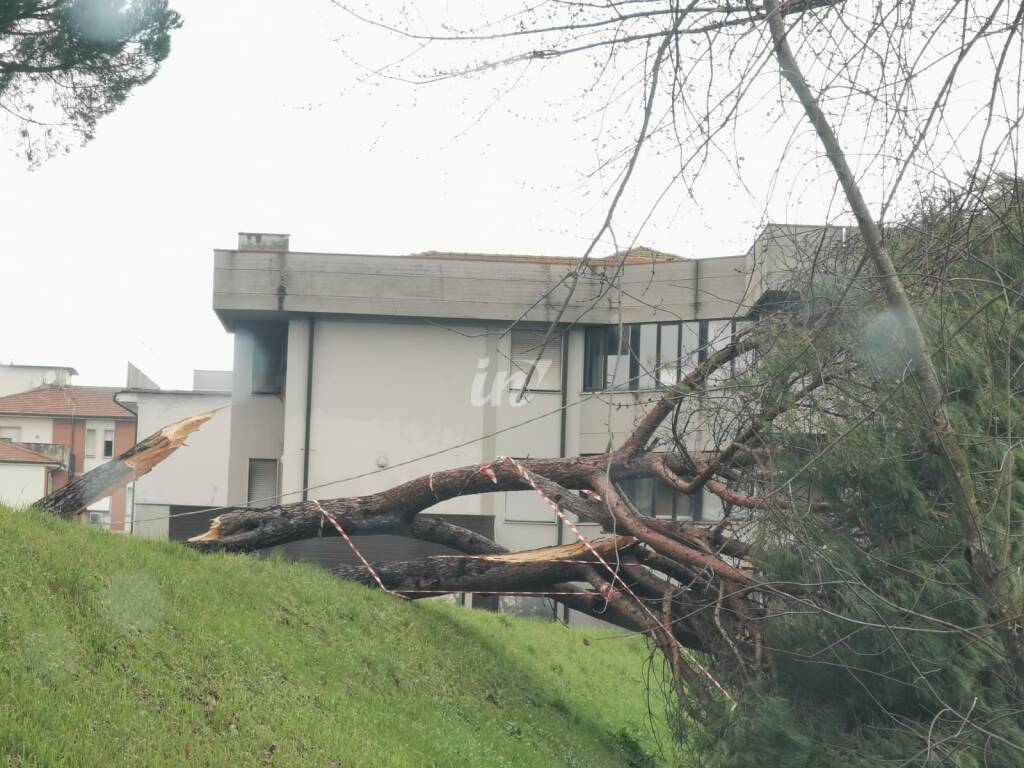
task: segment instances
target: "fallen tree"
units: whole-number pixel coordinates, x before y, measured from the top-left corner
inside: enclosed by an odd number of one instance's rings
[[[202,551],[249,551],[318,535],[389,533],[447,544],[466,556],[338,569],[338,576],[409,597],[446,591],[526,589],[645,634],[664,659],[670,689],[699,726],[703,760],[731,766],[822,765],[838,757],[850,765],[1020,765],[1024,744],[1022,529],[1021,373],[1024,369],[1024,197],[1016,170],[1021,103],[1002,92],[1003,71],[1019,46],[1024,7],[998,2],[935,9],[923,4],[808,2],[663,4],[561,2],[566,17],[551,23],[545,3],[494,27],[446,37],[475,43],[504,40],[524,49],[507,57],[492,56],[471,71],[604,50],[611,61],[634,49],[643,114],[606,219],[583,259],[566,273],[570,282],[605,233],[642,149],[659,130],[681,144],[692,135],[697,164],[736,121],[752,81],[768,68],[788,87],[857,224],[858,237],[804,237],[787,278],[773,283],[756,332],[716,353],[639,415],[631,436],[602,456],[521,460],[509,458],[433,473],[372,495],[223,512],[190,546]],[[423,514],[452,497],[495,492],[538,493],[563,516],[597,523],[617,538],[583,545],[586,553],[544,550],[510,562],[496,542]],[[974,166],[922,199],[919,184],[900,224],[881,226],[901,181],[919,162],[945,112],[960,67],[977,45],[989,58],[990,97],[974,111],[984,123],[955,130],[948,152],[961,153],[960,136],[980,134]],[[724,518],[709,524],[674,523],[639,515],[620,482],[655,477],[683,495],[711,493],[724,503]],[[881,120],[878,132],[857,131],[860,141],[882,137],[873,151],[857,146],[861,157],[898,158],[892,189],[870,205],[838,138],[847,110]],[[708,63],[704,109],[693,115],[693,67]],[[981,164],[987,150],[1013,156],[1012,175]],[[614,268],[603,275],[608,295],[624,289]],[[928,99],[915,99],[922,80],[938,83]],[[724,368],[751,353],[735,376]],[[919,77],[942,66],[947,77]],[[742,716],[725,715],[738,700]]]
[[[885,321],[885,300],[852,278],[865,255],[859,242],[851,240],[831,252],[812,252],[790,287],[809,298],[761,320],[754,330],[715,353],[640,415],[633,431],[615,450],[596,456],[494,461],[431,473],[370,495],[225,510],[189,546],[201,552],[248,552],[307,538],[345,534],[390,533],[443,544],[464,555],[338,568],[338,577],[413,600],[446,592],[533,592],[647,637],[665,663],[674,697],[705,729],[707,753],[758,755],[762,736],[784,721],[787,734],[829,727],[851,705],[875,728],[879,718],[899,718],[902,728],[883,745],[864,751],[867,766],[881,753],[905,755],[940,728],[947,743],[1015,756],[1021,732],[1015,676],[999,636],[1006,628],[993,620],[970,571],[973,552],[965,546],[953,499],[930,426],[923,418],[905,351],[889,325],[865,343],[864,330]],[[896,262],[930,275],[911,289],[948,378],[950,430],[970,437],[964,448],[976,485],[989,542],[1007,568],[1020,560],[1020,444],[1007,425],[1022,417],[1014,376],[1024,367],[1018,340],[1024,333],[1021,221],[1006,222],[1019,201],[1016,180],[991,185],[973,207],[953,196],[893,237]],[[539,493],[568,520],[595,522],[613,537],[520,553],[426,513],[457,496],[498,492]],[[725,503],[723,520],[703,523],[669,521],[640,515],[620,488],[621,480],[657,477],[681,494],[712,493]],[[775,752],[815,763],[829,748],[784,739]],[[707,443],[695,445],[683,408],[701,414],[702,425],[719,424]],[[722,381],[725,366],[749,352],[757,357],[737,375]],[[852,750],[865,736],[853,728],[837,736]],[[949,708],[968,695],[979,718]],[[938,302],[931,292],[938,275],[948,288]],[[745,709],[741,719],[724,714],[737,702]]]

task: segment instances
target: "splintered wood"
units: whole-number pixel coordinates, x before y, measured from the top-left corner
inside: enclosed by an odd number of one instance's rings
[[[37,501],[34,506],[67,519],[86,509],[89,505],[112,494],[132,481],[146,474],[163,461],[182,445],[188,437],[214,416],[217,411],[213,410],[189,417],[163,428],[135,445],[123,454],[80,476],[68,484]]]

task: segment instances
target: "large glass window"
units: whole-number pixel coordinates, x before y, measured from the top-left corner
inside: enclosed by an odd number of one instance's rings
[[[658,364],[658,385],[663,386],[672,386],[678,383],[680,374],[680,328],[678,323],[667,323],[658,326],[659,339],[658,350],[659,355]]]
[[[711,353],[724,347],[732,341],[736,324],[732,319],[721,320],[632,324],[617,326],[589,327],[585,332],[584,387],[586,391],[647,390],[675,385]],[[717,381],[734,376],[733,366],[728,366],[713,379]]]

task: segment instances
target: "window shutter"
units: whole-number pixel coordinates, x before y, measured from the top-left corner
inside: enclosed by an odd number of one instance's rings
[[[257,507],[273,506],[277,502],[278,488],[278,462],[274,459],[249,459],[248,498],[250,506]]]
[[[546,331],[513,329],[511,336],[511,360],[510,389],[515,390],[521,389],[527,375],[536,360],[542,344]],[[549,338],[529,386],[529,391],[560,391],[562,376],[562,335],[557,333]]]

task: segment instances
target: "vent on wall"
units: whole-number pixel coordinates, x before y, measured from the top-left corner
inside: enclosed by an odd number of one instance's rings
[[[274,506],[278,501],[278,461],[274,459],[249,459],[248,494],[248,505],[254,507],[263,507]]]

